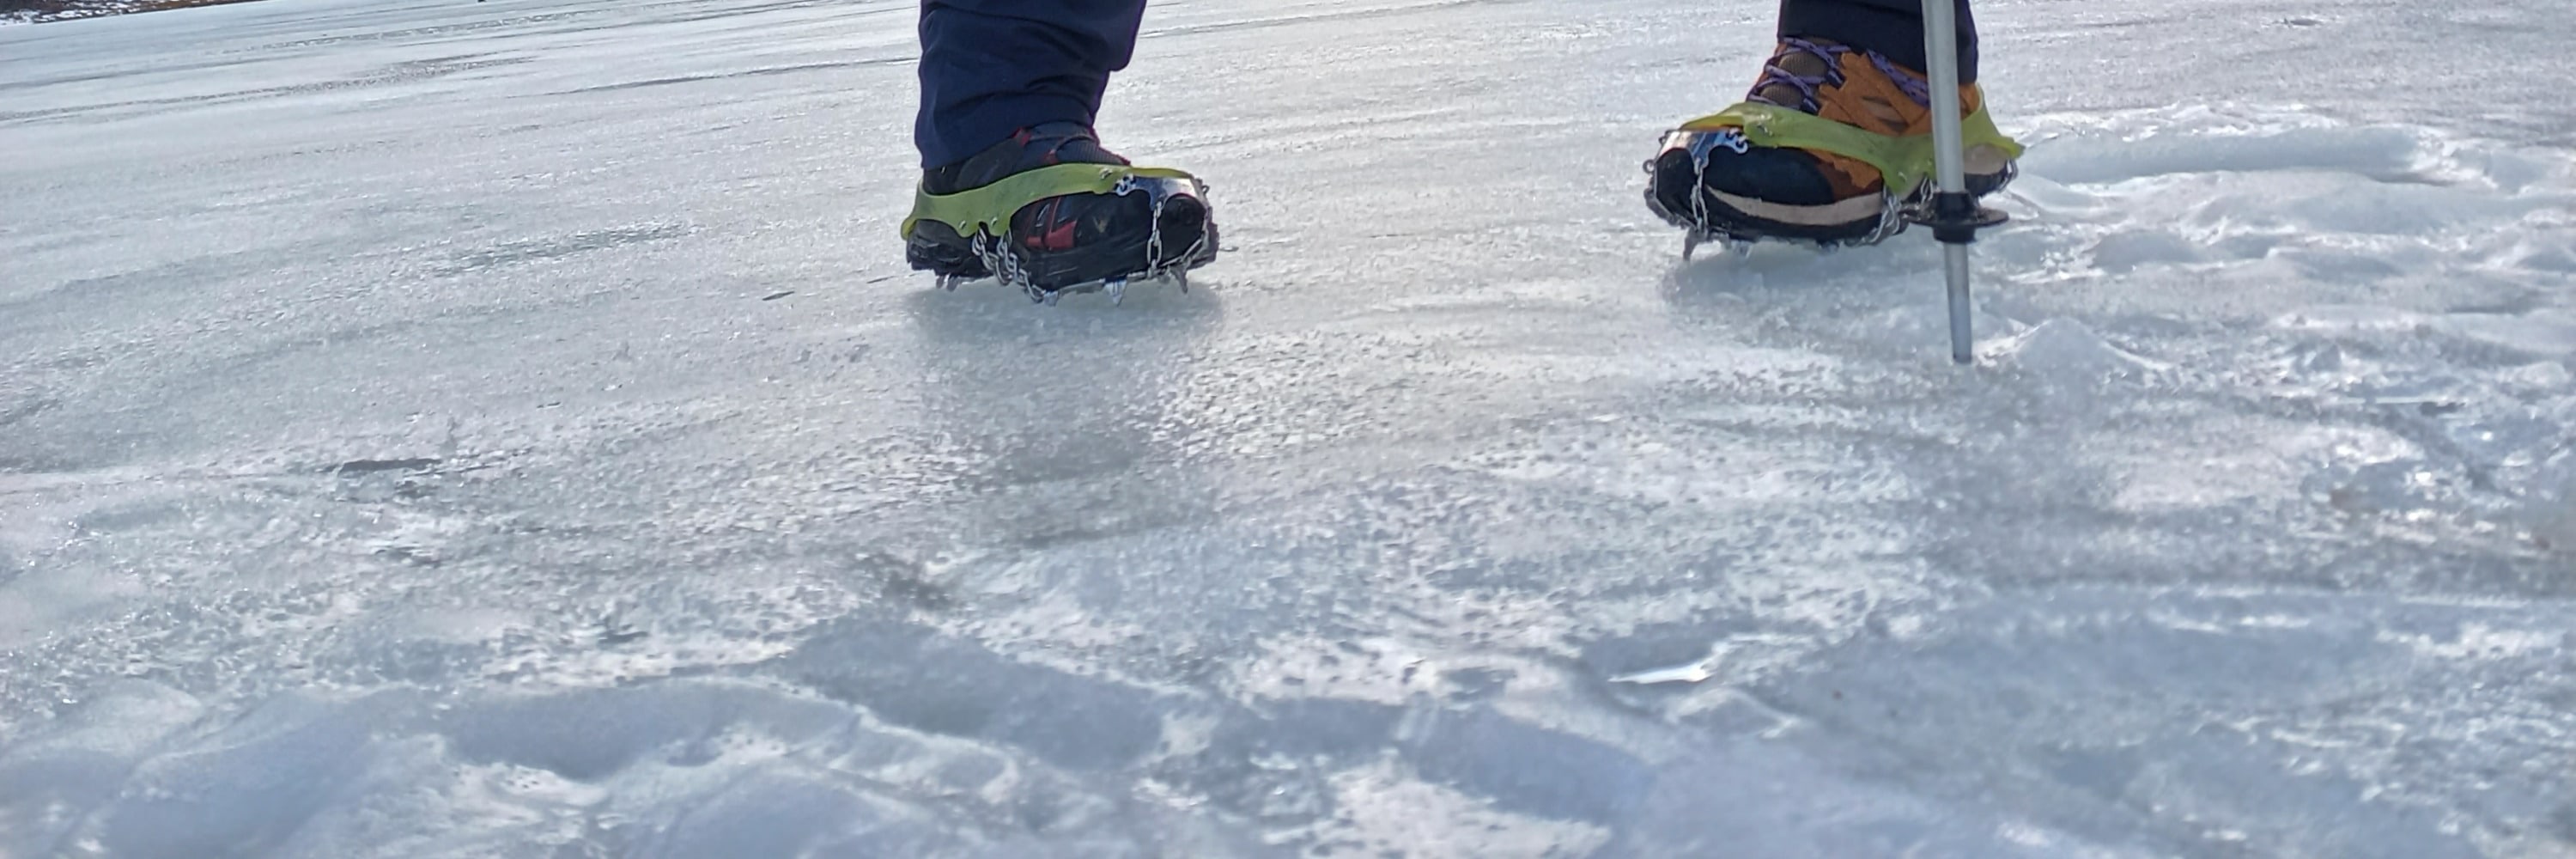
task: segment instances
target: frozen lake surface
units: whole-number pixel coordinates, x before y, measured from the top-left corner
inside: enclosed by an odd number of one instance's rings
[[[1638,198],[1658,134],[1737,99],[1770,45],[1767,2],[1207,0],[1161,3],[1100,124],[1114,148],[1208,178],[1230,249],[1186,295],[1154,287],[1045,309],[991,284],[942,294],[904,267],[894,229],[910,202],[913,6],[905,2],[280,1],[0,29],[0,857],[2376,857],[2576,857],[2576,105],[2564,0],[2449,5],[2363,0],[1983,3],[1989,90],[2003,125],[2033,144],[2004,229],[1977,246],[1982,367],[1948,365],[1936,249],[1926,235],[1827,256],[1776,247],[1689,262]]]

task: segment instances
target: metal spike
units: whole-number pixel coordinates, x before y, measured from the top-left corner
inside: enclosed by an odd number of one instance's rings
[[[1178,287],[1179,292],[1186,294],[1189,292],[1189,283],[1187,269],[1174,269],[1171,276]]]
[[[1043,293],[1042,303],[1050,307],[1057,306],[1059,300],[1062,294],[1062,290],[1048,290]]]
[[[1748,258],[1752,252],[1754,243],[1749,241],[1734,240],[1730,239],[1727,244],[1729,252],[1737,259],[1743,259]]]
[[[1118,278],[1104,281],[1102,288],[1107,294],[1113,306],[1123,306],[1123,298],[1127,283],[1126,278]]]
[[[1692,260],[1701,241],[1701,234],[1694,229],[1686,234],[1682,254],[1683,259],[1686,263]]]

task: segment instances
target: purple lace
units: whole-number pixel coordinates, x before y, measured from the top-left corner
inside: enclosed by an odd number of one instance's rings
[[[1821,111],[1821,87],[1840,86],[1845,82],[1838,57],[1850,51],[1848,47],[1836,44],[1823,44],[1795,37],[1782,37],[1783,49],[1765,64],[1763,72],[1746,100],[1792,109],[1811,114]],[[1786,69],[1782,61],[1792,51],[1817,57],[1823,61],[1824,74],[1816,76],[1800,76]],[[1782,84],[1790,85],[1800,93],[1798,104],[1783,104],[1765,96],[1765,91]]]
[[[1840,87],[1846,80],[1841,70],[1840,57],[1853,52],[1852,48],[1840,44],[1822,43],[1796,37],[1782,37],[1784,49],[1765,64],[1763,75],[1755,84],[1746,100],[1817,114],[1821,109],[1821,89],[1828,86]],[[1874,51],[1861,51],[1863,55],[1883,74],[1895,82],[1903,93],[1918,105],[1928,107],[1932,98],[1928,81]],[[1825,71],[1821,76],[1798,76],[1783,67],[1782,61],[1792,51],[1822,59]],[[1782,83],[1791,87],[1800,93],[1798,104],[1782,104],[1763,95],[1764,91]]]
[[[1883,55],[1869,50],[1865,55],[1881,73],[1897,84],[1902,92],[1919,106],[1929,107],[1932,95],[1928,80],[1914,72],[1904,69]]]

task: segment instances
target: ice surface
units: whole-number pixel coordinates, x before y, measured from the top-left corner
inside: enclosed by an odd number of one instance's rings
[[[1997,114],[2035,147],[1978,255],[1981,367],[1948,366],[1936,250],[1924,236],[1827,256],[1774,248],[1688,263],[1636,196],[1658,132],[1736,97],[1770,38],[1764,2],[1211,0],[1159,4],[1101,123],[1113,146],[1208,178],[1231,249],[1193,285],[1040,308],[993,286],[943,294],[904,268],[893,233],[910,193],[911,4],[290,0],[0,30],[0,857],[2576,856],[2576,115],[2559,3],[1981,3]]]

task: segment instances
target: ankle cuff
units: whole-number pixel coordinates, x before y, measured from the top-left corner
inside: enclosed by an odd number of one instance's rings
[[[1922,73],[1928,66],[1925,38],[1919,0],[1784,0],[1779,19],[1779,36],[1826,40],[1877,53],[1905,67]],[[1975,83],[1978,78],[1978,51],[1974,25],[1963,0],[1958,11],[1961,84]]]

